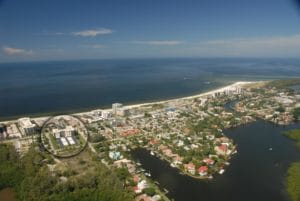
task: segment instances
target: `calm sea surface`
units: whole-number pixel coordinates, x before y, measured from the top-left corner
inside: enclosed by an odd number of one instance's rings
[[[134,158],[141,162],[143,168],[150,172],[153,179],[159,182],[161,189],[165,188],[170,191],[167,195],[177,201],[243,201],[290,201],[284,189],[284,180],[287,169],[290,163],[300,159],[300,152],[295,145],[295,143],[282,135],[281,132],[292,128],[300,128],[300,123],[285,127],[276,127],[272,124],[260,120],[244,126],[224,131],[226,135],[234,140],[237,145],[238,152],[232,159],[229,166],[223,175],[217,175],[213,180],[209,181],[198,180],[179,174],[178,170],[172,167],[166,162],[152,155],[145,149],[138,149],[132,152]]]
[[[237,80],[256,80],[277,78],[295,76],[300,76],[300,60],[258,59],[141,59],[137,60],[95,60],[73,61],[47,62],[36,62],[0,64],[0,120],[26,115],[43,114],[54,112],[56,113],[81,111],[85,109],[90,109],[98,107],[109,107],[113,102],[132,103],[180,97],[194,94],[224,85]]]

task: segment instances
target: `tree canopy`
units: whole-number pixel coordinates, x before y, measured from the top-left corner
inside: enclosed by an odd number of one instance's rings
[[[75,176],[77,177],[71,177],[65,181],[59,176],[50,172],[47,166],[49,160],[48,157],[50,156],[37,150],[32,147],[24,157],[18,158],[13,146],[0,144],[0,189],[8,187],[12,187],[15,189],[16,195],[19,201],[99,201],[129,201],[133,200],[133,196],[131,192],[123,188],[123,182],[119,180],[116,174],[100,163],[83,173]]]

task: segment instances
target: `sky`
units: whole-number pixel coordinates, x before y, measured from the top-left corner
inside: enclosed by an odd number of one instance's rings
[[[0,62],[11,62],[45,60],[103,59],[126,58],[197,57],[279,57],[288,58],[293,57],[300,58],[300,6],[294,0],[179,0],[34,0],[0,0]]]

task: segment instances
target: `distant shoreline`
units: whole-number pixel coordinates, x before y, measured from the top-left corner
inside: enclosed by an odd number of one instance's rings
[[[194,95],[187,96],[183,97],[167,99],[166,100],[154,101],[133,104],[129,105],[125,105],[126,108],[130,109],[144,106],[158,104],[162,104],[178,100],[185,100],[204,97],[207,96],[212,95],[215,93],[224,91],[233,87],[237,87],[255,83],[262,82],[263,81],[237,81],[237,82],[214,89]],[[26,114],[9,118],[6,119],[8,120],[1,120],[0,123],[5,123],[12,122],[19,118],[27,116],[33,119],[40,120],[49,118],[50,116],[62,114],[66,114],[81,115],[89,112],[93,110],[101,110],[108,111],[112,109],[107,107],[101,108],[94,107],[82,109],[84,111],[80,112],[76,112],[75,110],[72,114],[72,111],[68,112],[52,112],[39,114],[33,115],[35,114],[27,115]]]

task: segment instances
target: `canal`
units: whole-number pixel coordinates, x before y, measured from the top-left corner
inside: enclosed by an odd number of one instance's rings
[[[166,162],[161,160],[155,156],[152,156],[146,149],[137,149],[132,152],[133,157],[141,163],[143,168],[151,173],[152,179],[159,182],[160,189],[167,189],[169,192],[167,196],[177,201],[249,201],[288,201],[289,199],[285,191],[284,184],[285,174],[290,163],[300,159],[300,152],[296,147],[295,143],[282,135],[282,131],[296,128],[300,128],[300,123],[284,127],[279,127],[262,120],[258,121],[231,129],[225,130],[224,133],[236,143],[238,153],[231,158],[230,164],[223,175],[214,175],[214,180],[199,180],[180,174],[177,169],[173,168]]]

